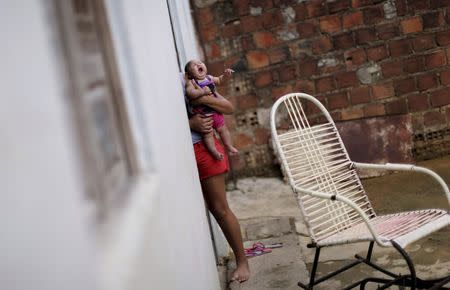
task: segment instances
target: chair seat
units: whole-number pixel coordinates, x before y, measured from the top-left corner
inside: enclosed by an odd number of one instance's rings
[[[429,209],[377,216],[371,219],[370,221],[374,229],[380,236],[382,241],[385,242],[393,240],[403,247],[425,236],[450,224],[450,213],[444,210],[438,209]],[[325,246],[375,240],[364,222],[360,222],[344,230],[320,240],[316,242],[318,246]]]

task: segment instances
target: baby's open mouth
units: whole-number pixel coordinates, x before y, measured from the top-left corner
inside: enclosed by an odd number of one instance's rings
[[[203,68],[201,67],[199,67],[198,70],[201,74],[203,72]]]

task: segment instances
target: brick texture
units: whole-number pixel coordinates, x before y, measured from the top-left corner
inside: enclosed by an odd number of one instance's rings
[[[390,18],[385,9],[386,0],[312,0],[306,1],[284,0],[234,0],[230,1],[204,1],[203,5],[192,5],[198,36],[210,74],[220,75],[226,67],[232,66],[236,71],[232,79],[219,88],[220,92],[231,101],[235,108],[235,114],[226,118],[236,146],[241,152],[230,160],[238,176],[278,169],[271,167],[273,157],[270,142],[270,132],[267,120],[269,110],[275,100],[286,93],[305,92],[315,96],[325,105],[337,122],[343,121],[350,122],[365,118],[389,118],[393,115],[407,115],[412,120],[413,136],[450,128],[450,0],[394,0],[397,15]],[[367,67],[379,69],[379,73],[368,79],[363,78],[356,72],[367,71]],[[308,114],[318,113],[308,107]],[[313,122],[319,122],[324,120],[316,117]]]

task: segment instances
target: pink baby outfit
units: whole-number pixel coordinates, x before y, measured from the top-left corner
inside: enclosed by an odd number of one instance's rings
[[[191,111],[195,114],[202,114],[208,116],[212,116],[213,122],[213,127],[214,129],[221,128],[225,123],[223,114],[219,113],[211,108],[207,106],[203,105],[198,105],[193,107],[193,111]],[[201,88],[208,86],[216,98],[217,96],[214,90],[216,90],[214,82],[212,76],[208,75],[207,75],[205,79],[201,81],[194,80]]]

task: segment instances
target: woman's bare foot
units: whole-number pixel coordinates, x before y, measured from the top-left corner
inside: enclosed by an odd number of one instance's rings
[[[232,275],[231,281],[236,281],[241,283],[246,281],[249,279],[250,275],[250,270],[249,265],[247,260],[244,261],[240,263],[237,263],[237,266],[235,270]]]

